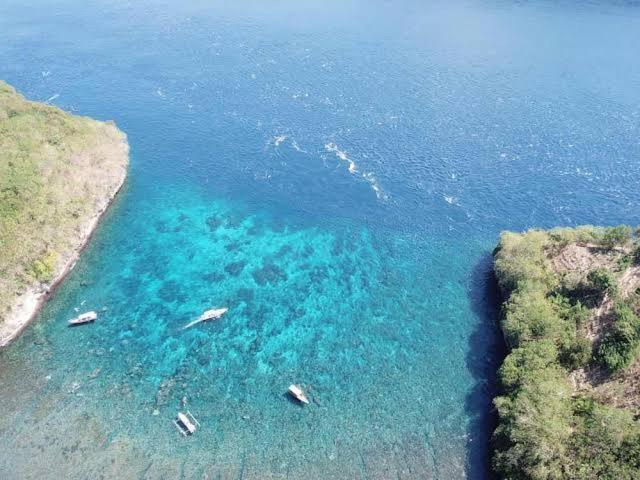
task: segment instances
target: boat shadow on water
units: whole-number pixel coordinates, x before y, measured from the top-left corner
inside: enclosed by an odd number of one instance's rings
[[[466,358],[466,366],[473,376],[474,386],[465,398],[465,407],[470,419],[467,431],[466,479],[495,479],[490,469],[490,441],[497,422],[497,415],[492,402],[497,390],[497,370],[506,353],[506,347],[498,324],[500,293],[493,269],[493,259],[491,254],[487,253],[480,258],[473,268],[467,289],[467,294],[472,310],[477,321],[470,337]]]

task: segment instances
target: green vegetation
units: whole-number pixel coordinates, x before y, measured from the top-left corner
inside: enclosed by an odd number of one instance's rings
[[[624,303],[616,303],[614,310],[615,320],[610,331],[605,334],[598,349],[597,358],[598,362],[608,369],[611,373],[615,373],[627,367],[636,356],[640,342],[640,320],[631,307]]]
[[[625,479],[640,478],[640,426],[631,413],[616,407],[599,403],[587,393],[575,391],[569,374],[578,368],[604,366],[610,374],[621,371],[634,360],[640,344],[640,322],[632,304],[621,298],[618,280],[607,265],[594,268],[578,277],[572,276],[575,272],[558,272],[550,258],[571,244],[587,246],[595,251],[610,252],[611,257],[639,251],[637,246],[630,246],[633,239],[630,227],[581,227],[574,229],[532,230],[522,234],[504,233],[494,254],[495,272],[505,297],[501,325],[510,351],[498,373],[502,394],[494,400],[500,420],[493,437],[493,468],[504,479]],[[597,307],[605,308],[610,303],[612,320],[600,340],[593,343],[585,334],[585,327]]]
[[[618,245],[623,245],[631,240],[632,234],[632,229],[628,226],[623,225],[619,226],[606,228],[603,237],[602,242],[605,247],[609,248],[613,248]]]
[[[38,284],[50,282],[81,240],[83,228],[120,184],[126,168],[128,149],[125,136],[114,125],[71,115],[55,107],[27,101],[10,86],[0,81],[0,323],[10,311],[17,295]]]
[[[569,445],[569,450],[573,456],[572,462],[568,464],[564,478],[577,479],[637,479],[640,469],[640,431],[630,412],[617,408],[613,408],[600,404],[589,398],[579,398],[573,402],[575,430]]]
[[[57,252],[47,252],[40,258],[35,260],[29,272],[33,278],[41,282],[47,282],[52,279],[58,256]]]

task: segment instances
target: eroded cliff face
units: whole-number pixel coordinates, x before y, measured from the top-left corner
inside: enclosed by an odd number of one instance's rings
[[[635,419],[640,411],[640,386],[637,379],[640,368],[640,241],[629,227],[583,227],[547,231],[533,230],[520,234],[504,233],[494,254],[496,275],[505,296],[501,325],[510,350],[500,370],[502,393],[495,401],[500,420],[494,436],[494,468],[503,477],[514,478],[635,478],[639,473],[640,426]]]

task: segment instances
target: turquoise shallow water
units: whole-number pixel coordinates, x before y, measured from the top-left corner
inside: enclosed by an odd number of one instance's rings
[[[368,478],[487,478],[487,441],[493,423],[490,402],[502,349],[495,323],[495,290],[490,275],[490,254],[500,230],[582,223],[639,223],[640,93],[640,14],[634,3],[541,3],[535,6],[508,2],[399,3],[371,2],[241,2],[234,6],[197,2],[64,2],[4,2],[0,7],[0,76],[30,96],[82,114],[116,121],[128,134],[132,152],[129,182],[71,275],[25,334],[0,354],[0,478]],[[184,402],[203,425],[194,437],[181,439],[170,422]],[[207,307],[229,305],[224,320],[181,332],[180,328]],[[101,318],[93,325],[69,330],[65,323],[78,309],[98,309]],[[313,403],[303,409],[283,395],[292,381],[307,385]]]

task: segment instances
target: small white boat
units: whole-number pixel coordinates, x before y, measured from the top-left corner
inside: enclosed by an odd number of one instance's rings
[[[228,308],[224,307],[223,308],[207,310],[195,320],[184,326],[182,330],[189,328],[197,324],[205,321],[214,320],[221,318],[228,310]]]
[[[288,389],[288,393],[294,398],[300,402],[305,404],[309,404],[309,401],[306,395],[300,386],[295,384],[291,384]]]
[[[82,314],[68,321],[69,326],[75,326],[93,322],[97,319],[97,313],[94,311],[90,311]]]
[[[174,419],[174,424],[180,433],[184,436],[193,434],[200,425],[200,424],[190,412],[186,410],[186,413],[178,412],[177,419]]]

